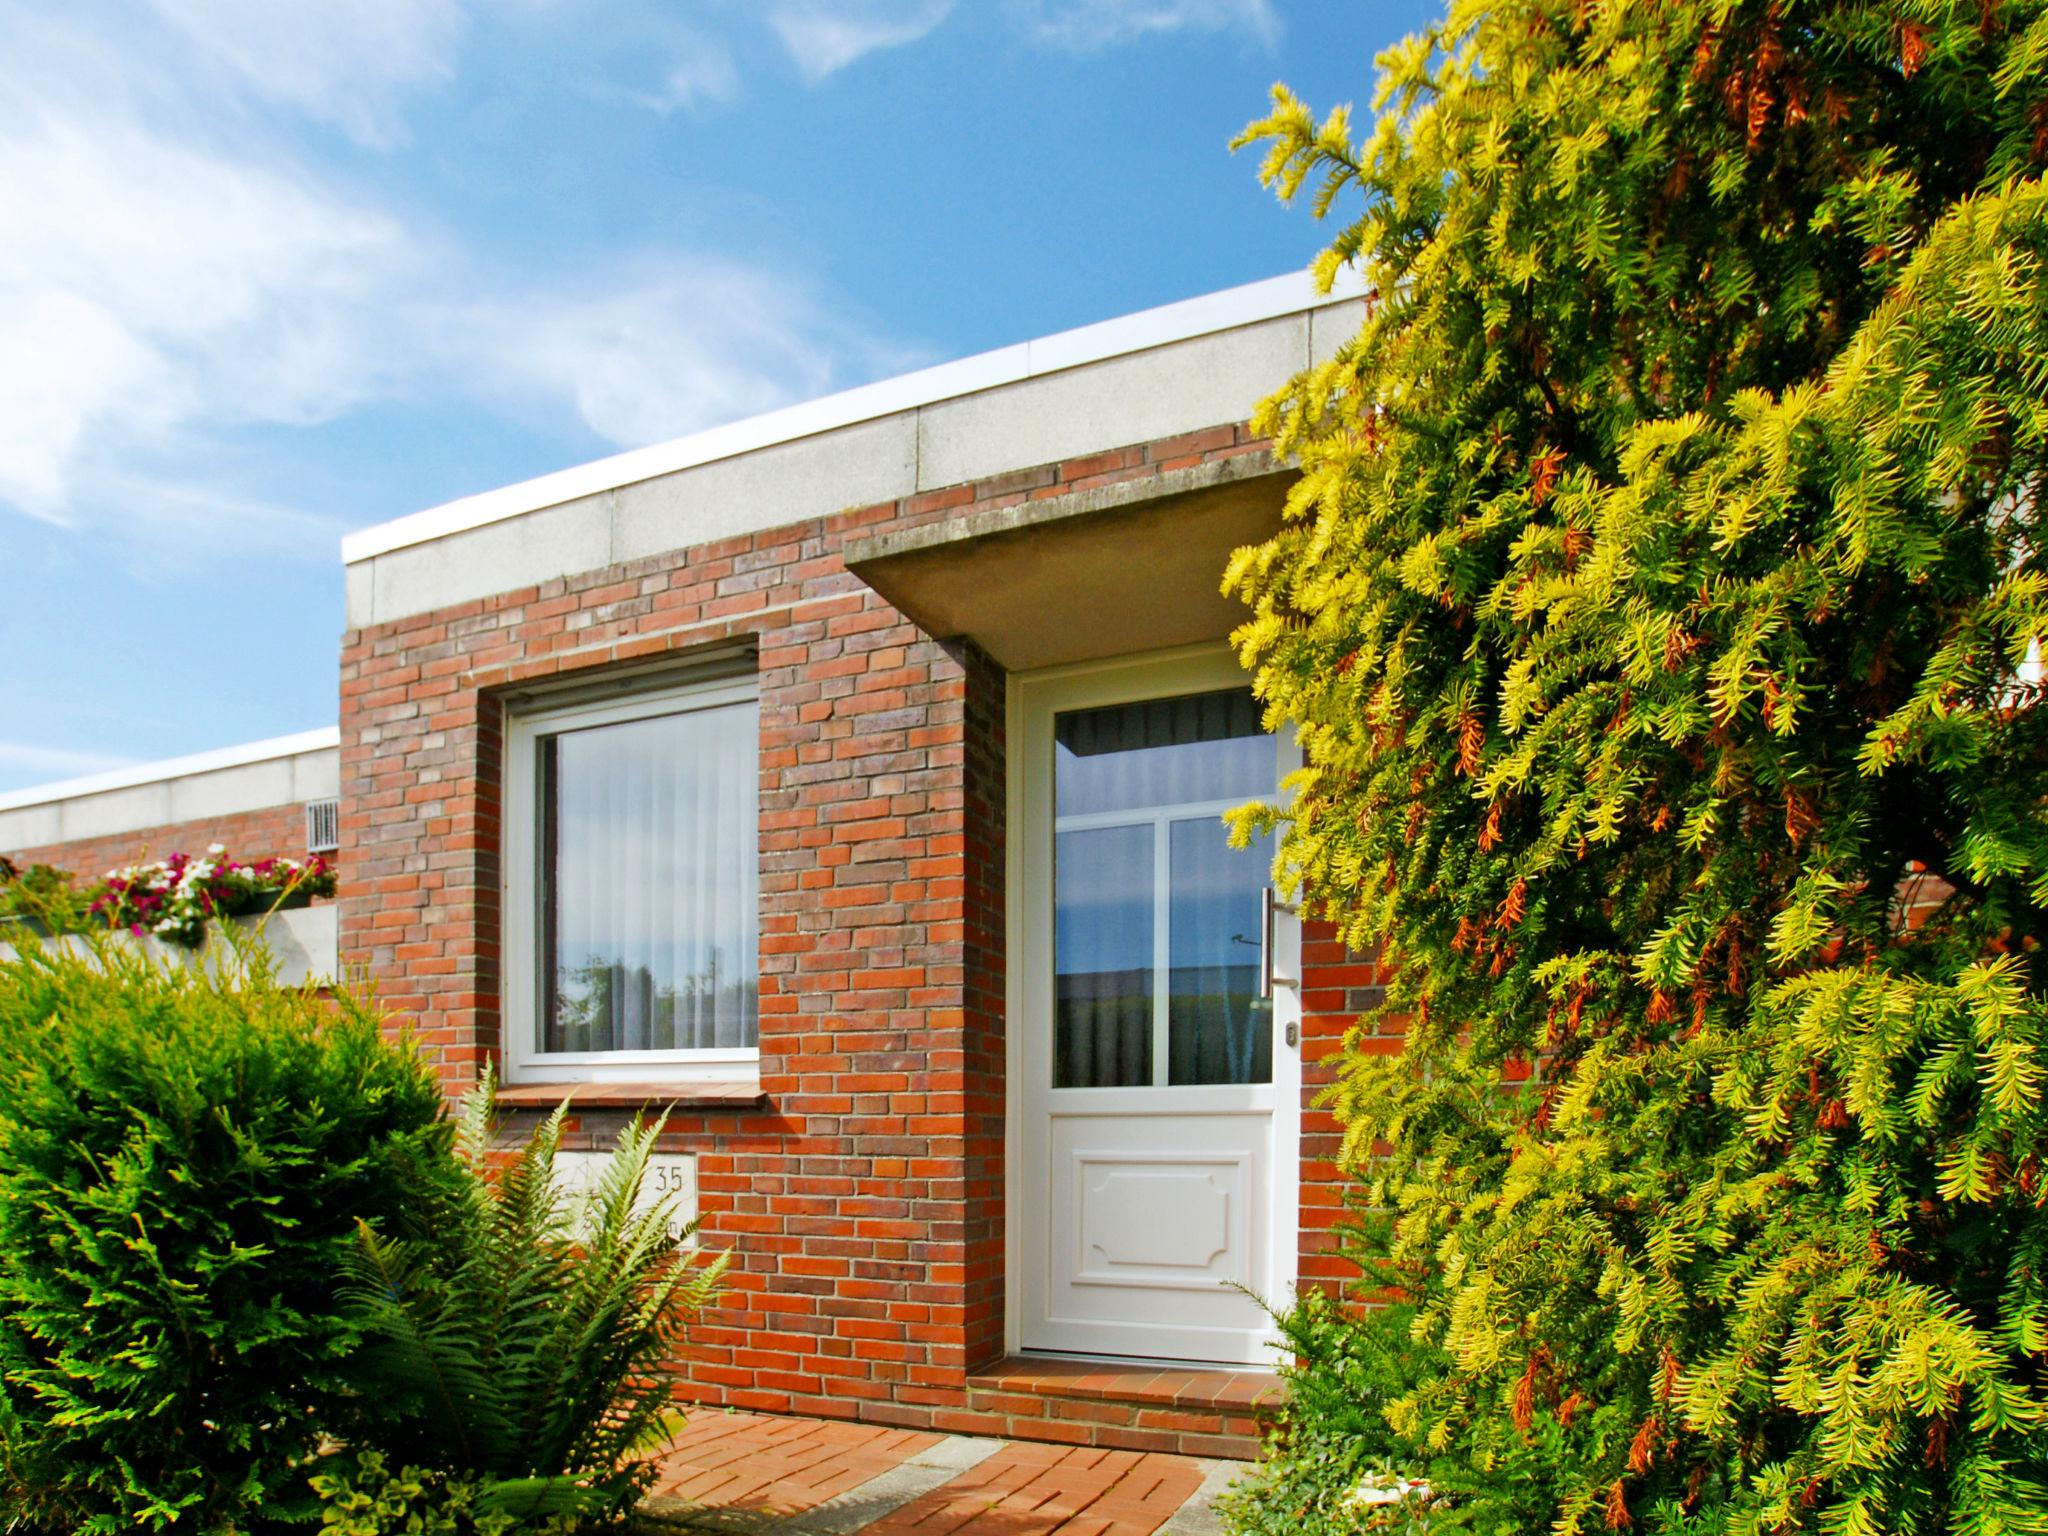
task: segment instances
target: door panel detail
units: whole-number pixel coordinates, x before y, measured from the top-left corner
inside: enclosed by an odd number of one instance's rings
[[[1243,1158],[1201,1157],[1193,1152],[1144,1157],[1085,1151],[1075,1155],[1081,1238],[1077,1284],[1206,1284],[1247,1281],[1245,1243],[1237,1228],[1247,1196]]]

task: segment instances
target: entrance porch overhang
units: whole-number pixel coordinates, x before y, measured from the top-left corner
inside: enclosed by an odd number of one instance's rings
[[[924,527],[853,542],[845,550],[845,566],[937,639],[969,638],[1006,670],[1023,671],[1224,638],[1247,614],[1242,604],[1219,593],[1221,576],[1234,549],[1263,540],[1279,527],[1285,494],[1296,473],[1262,452],[979,512]]]

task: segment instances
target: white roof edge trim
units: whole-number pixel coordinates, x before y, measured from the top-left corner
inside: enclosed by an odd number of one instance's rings
[[[338,725],[138,765],[0,794],[0,812],[74,799],[325,750],[339,750],[340,736]]]
[[[1058,371],[1149,350],[1359,297],[1364,286],[1348,271],[1331,295],[1320,294],[1306,271],[1257,281],[903,374],[459,499],[347,534],[340,545],[344,565],[354,565],[383,554],[678,471]]]

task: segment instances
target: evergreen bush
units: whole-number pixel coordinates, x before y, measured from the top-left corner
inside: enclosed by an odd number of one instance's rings
[[[432,1075],[409,1053],[382,1040],[375,1015],[351,997],[275,985],[260,952],[246,952],[224,973],[152,964],[116,940],[59,947],[20,937],[22,954],[0,966],[0,1528],[57,1533],[244,1530],[313,1514],[306,1464],[320,1434],[350,1427],[357,1402],[349,1359],[358,1331],[338,1292],[358,1226],[416,1202],[446,1163],[447,1128]]]
[[[31,924],[40,932],[68,932],[81,927],[88,917],[88,902],[75,888],[70,873],[50,865],[33,862],[24,869],[0,854],[0,942],[5,942],[15,924]]]
[[[1392,967],[1404,1056],[1350,1055],[1335,1099],[1364,1198],[1391,1218],[1359,1258],[1391,1261],[1415,1310],[1414,1347],[1382,1418],[1452,1501],[1434,1522],[1495,1531],[2048,1530],[2048,1179],[2042,1041],[2048,1022],[2048,730],[2040,668],[2048,609],[2041,498],[2048,446],[2048,15],[2041,0],[1490,0],[1382,56],[1377,121],[1365,141],[1286,94],[1248,133],[1283,198],[1311,188],[1318,215],[1362,195],[1318,270],[1357,269],[1366,294],[1358,336],[1262,407],[1257,422],[1304,470],[1279,535],[1235,557],[1227,583],[1254,608],[1237,641],[1274,721],[1296,724],[1307,754],[1279,858],[1318,914]]]

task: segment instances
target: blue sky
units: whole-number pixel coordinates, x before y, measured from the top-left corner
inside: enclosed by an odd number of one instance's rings
[[[0,672],[0,790],[327,724],[334,719],[343,533],[465,494],[901,371],[1304,266],[1320,242],[1313,222],[1276,206],[1225,143],[1283,78],[1319,107],[1369,96],[1373,55],[1437,11],[1420,0],[344,0],[0,0]]]

